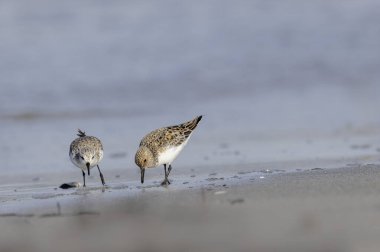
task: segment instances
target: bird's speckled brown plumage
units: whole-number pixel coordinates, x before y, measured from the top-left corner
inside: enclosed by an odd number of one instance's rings
[[[144,146],[151,150],[155,158],[156,162],[158,162],[158,158],[159,154],[169,147],[178,146],[185,142],[197,126],[199,122],[202,118],[202,116],[198,116],[198,117],[192,120],[182,124],[173,126],[165,127],[160,128],[149,133],[142,139],[140,143],[140,147]]]
[[[160,128],[149,133],[141,140],[139,148],[135,156],[135,163],[141,168],[141,181],[143,184],[145,169],[148,168],[152,168],[162,164],[164,165],[165,173],[165,179],[163,184],[170,184],[168,176],[172,168],[171,164],[186,144],[188,139],[202,118],[202,116],[199,116],[188,122],[178,125]],[[165,167],[168,165],[168,173]]]
[[[103,186],[105,184],[103,175],[101,172],[98,164],[102,160],[103,156],[103,147],[101,141],[97,138],[93,136],[86,136],[85,132],[78,130],[79,133],[76,135],[80,136],[74,140],[70,145],[69,155],[71,160],[73,164],[80,168],[82,171],[84,185],[85,187],[85,172],[87,171],[88,175],[90,175],[90,169],[97,165],[100,175]]]
[[[94,152],[96,157],[99,162],[101,157],[100,154],[102,150],[103,152],[103,147],[101,141],[97,138],[93,136],[84,136],[76,139],[71,143],[70,148],[70,153],[76,154],[77,153],[83,153],[89,151]]]

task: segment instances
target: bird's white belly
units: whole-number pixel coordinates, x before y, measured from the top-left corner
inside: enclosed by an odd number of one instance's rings
[[[70,153],[70,159],[74,165],[81,169],[81,170],[86,171],[87,171],[87,168],[85,160],[77,159],[73,158],[76,156],[72,153]],[[90,165],[90,169],[94,167],[99,164],[103,157],[103,152],[102,149],[99,153],[99,159],[97,159],[91,160]]]
[[[180,145],[175,147],[171,147],[160,153],[158,159],[159,164],[157,165],[167,164],[171,164],[182,150],[186,144],[187,142],[186,140],[184,143]]]

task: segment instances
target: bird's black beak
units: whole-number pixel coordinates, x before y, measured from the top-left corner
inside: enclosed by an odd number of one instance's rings
[[[90,176],[90,163],[87,162],[86,165],[87,166],[88,176]]]
[[[141,171],[141,182],[143,185],[144,181],[145,168],[142,168]]]

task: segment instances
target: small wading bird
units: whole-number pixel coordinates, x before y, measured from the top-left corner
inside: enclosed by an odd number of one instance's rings
[[[164,166],[165,178],[161,185],[166,185],[170,184],[168,177],[172,169],[172,163],[187,143],[194,130],[203,116],[199,116],[188,122],[179,125],[160,128],[151,132],[144,137],[141,142],[138,150],[135,156],[135,163],[140,167],[141,177],[141,183],[144,183],[145,168],[153,168],[163,164]]]
[[[85,171],[90,175],[90,169],[97,165],[100,176],[101,181],[103,186],[105,185],[104,177],[100,169],[98,163],[102,160],[103,156],[103,147],[101,142],[98,138],[91,136],[86,136],[85,132],[84,132],[79,129],[77,134],[78,138],[73,141],[70,146],[69,156],[73,164],[80,168],[82,170],[83,180],[83,186],[86,187],[85,178]]]

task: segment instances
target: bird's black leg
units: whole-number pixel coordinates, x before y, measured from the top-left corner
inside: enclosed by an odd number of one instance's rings
[[[100,170],[99,165],[97,165],[97,169],[98,168],[101,180],[103,187],[105,184],[104,177],[101,171]]]
[[[167,175],[168,177],[167,172],[167,168],[165,163],[164,166],[165,178],[164,182],[167,182]]]
[[[167,176],[169,176],[170,173],[172,169],[172,166],[170,165],[169,164]]]
[[[83,187],[86,187],[85,180],[85,173],[82,169],[83,181]]]
[[[166,185],[170,184],[169,180],[168,179],[168,175],[166,167],[166,164],[164,164],[165,179],[164,180],[161,184],[162,185]]]

